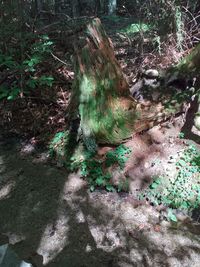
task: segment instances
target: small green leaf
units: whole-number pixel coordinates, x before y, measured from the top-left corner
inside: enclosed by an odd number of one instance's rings
[[[90,186],[90,190],[92,193],[95,189],[95,186],[93,185]]]
[[[103,177],[98,177],[96,180],[96,184],[99,186],[103,185],[104,184],[104,180]]]
[[[113,191],[115,191],[114,187],[112,185],[108,184],[107,186],[106,184],[106,190],[110,192]]]
[[[185,134],[182,132],[179,133],[179,138],[182,139],[184,138]]]
[[[171,209],[169,209],[168,212],[168,219],[174,222],[177,222],[177,218],[174,213],[173,213]]]
[[[187,165],[187,164],[184,160],[180,159],[178,162],[178,165],[183,166],[183,167]]]

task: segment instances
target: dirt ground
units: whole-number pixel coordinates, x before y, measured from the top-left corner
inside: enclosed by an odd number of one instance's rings
[[[0,221],[1,244],[9,241],[10,245],[21,258],[31,262],[36,266],[61,267],[71,266],[78,267],[88,267],[93,266],[106,267],[111,266],[115,267],[144,266],[160,267],[199,266],[200,258],[200,223],[187,216],[181,217],[178,223],[171,223],[161,216],[161,212],[147,203],[141,203],[135,199],[135,194],[150,182],[152,175],[168,172],[172,173],[175,164],[169,162],[169,155],[174,155],[186,145],[186,139],[181,140],[177,138],[178,134],[183,126],[184,119],[180,116],[173,119],[171,124],[168,122],[156,127],[145,133],[135,136],[127,144],[134,152],[127,163],[126,168],[129,178],[130,193],[110,193],[98,190],[92,193],[88,189],[85,181],[81,179],[78,173],[68,173],[64,170],[50,165],[47,153],[29,141],[25,141],[15,136],[6,136],[2,133],[0,140]],[[161,160],[159,164],[152,165],[157,159]]]

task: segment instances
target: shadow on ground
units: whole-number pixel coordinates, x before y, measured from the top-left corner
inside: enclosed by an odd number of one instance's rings
[[[167,224],[167,222],[160,222],[159,215],[151,206],[142,206],[134,207],[130,198],[122,198],[117,193],[88,192],[84,181],[76,174],[69,174],[65,171],[40,163],[34,163],[31,157],[20,153],[19,141],[14,138],[8,140],[0,139],[0,233],[9,238],[9,242],[20,257],[31,262],[36,266],[61,267],[90,267],[95,266],[99,267],[158,266],[199,266],[200,254],[199,236],[198,227],[194,232],[190,231],[193,226],[184,225],[179,227]]]

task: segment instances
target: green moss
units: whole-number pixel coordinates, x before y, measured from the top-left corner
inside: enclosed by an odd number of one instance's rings
[[[126,123],[132,123],[133,125],[134,118],[133,114],[129,114],[130,112],[125,111],[119,108],[112,109],[108,98],[110,97],[108,92],[112,92],[111,97],[116,100],[117,96],[113,87],[114,81],[107,79],[100,80],[100,81],[97,85],[95,80],[83,74],[80,84],[79,109],[81,120],[81,127],[83,131],[84,136],[89,137],[95,136],[99,139],[104,139],[105,142],[115,143],[129,137],[131,133],[128,129]]]

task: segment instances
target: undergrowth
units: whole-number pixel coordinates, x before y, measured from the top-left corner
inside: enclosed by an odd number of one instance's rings
[[[192,144],[183,152],[176,164],[177,174],[175,178],[171,177],[169,179],[160,176],[158,177],[154,177],[154,180],[149,187],[149,188],[140,194],[140,199],[145,199],[149,200],[152,204],[157,205],[161,204],[169,207],[175,209],[190,211],[200,206],[200,153],[198,149]],[[176,219],[171,211],[169,216],[170,216],[172,220]]]
[[[97,159],[93,156],[89,152],[83,161],[81,163],[81,175],[86,178],[89,184],[91,192],[92,191],[94,191],[96,187],[102,187],[109,191],[115,191],[115,188],[112,183],[112,175],[108,170],[108,168],[114,165],[118,165],[122,171],[128,158],[128,156],[131,152],[131,150],[127,147],[123,145],[120,145],[115,149],[106,153],[105,161],[101,159]],[[117,190],[120,191],[124,188],[127,187],[127,181],[125,181],[123,185],[121,183],[117,186]]]
[[[43,65],[48,61],[51,55],[52,47],[53,42],[49,38],[47,35],[36,36],[36,35],[27,33],[23,40],[20,40],[20,44],[18,44],[14,50],[13,47],[8,47],[7,51],[3,51],[0,44],[0,71],[5,75],[5,79],[1,82],[0,89],[0,100],[6,98],[9,100],[13,100],[20,95],[24,95],[29,94],[31,90],[37,89],[39,87],[49,86],[50,88],[53,84],[53,80],[54,80],[52,76],[43,74],[41,70]]]
[[[94,191],[96,187],[104,188],[108,191],[115,191],[128,190],[128,182],[123,180],[118,182],[120,183],[115,187],[112,182],[112,174],[108,169],[113,166],[119,168],[119,172],[123,171],[125,164],[128,159],[132,150],[124,145],[121,145],[112,150],[107,152],[104,158],[100,158],[94,153],[88,151],[82,143],[78,144],[77,146],[71,147],[72,143],[69,132],[68,131],[57,133],[52,140],[49,146],[49,150],[50,156],[55,158],[62,166],[64,166],[71,172],[75,171],[79,169],[82,177],[87,180],[91,191]]]

